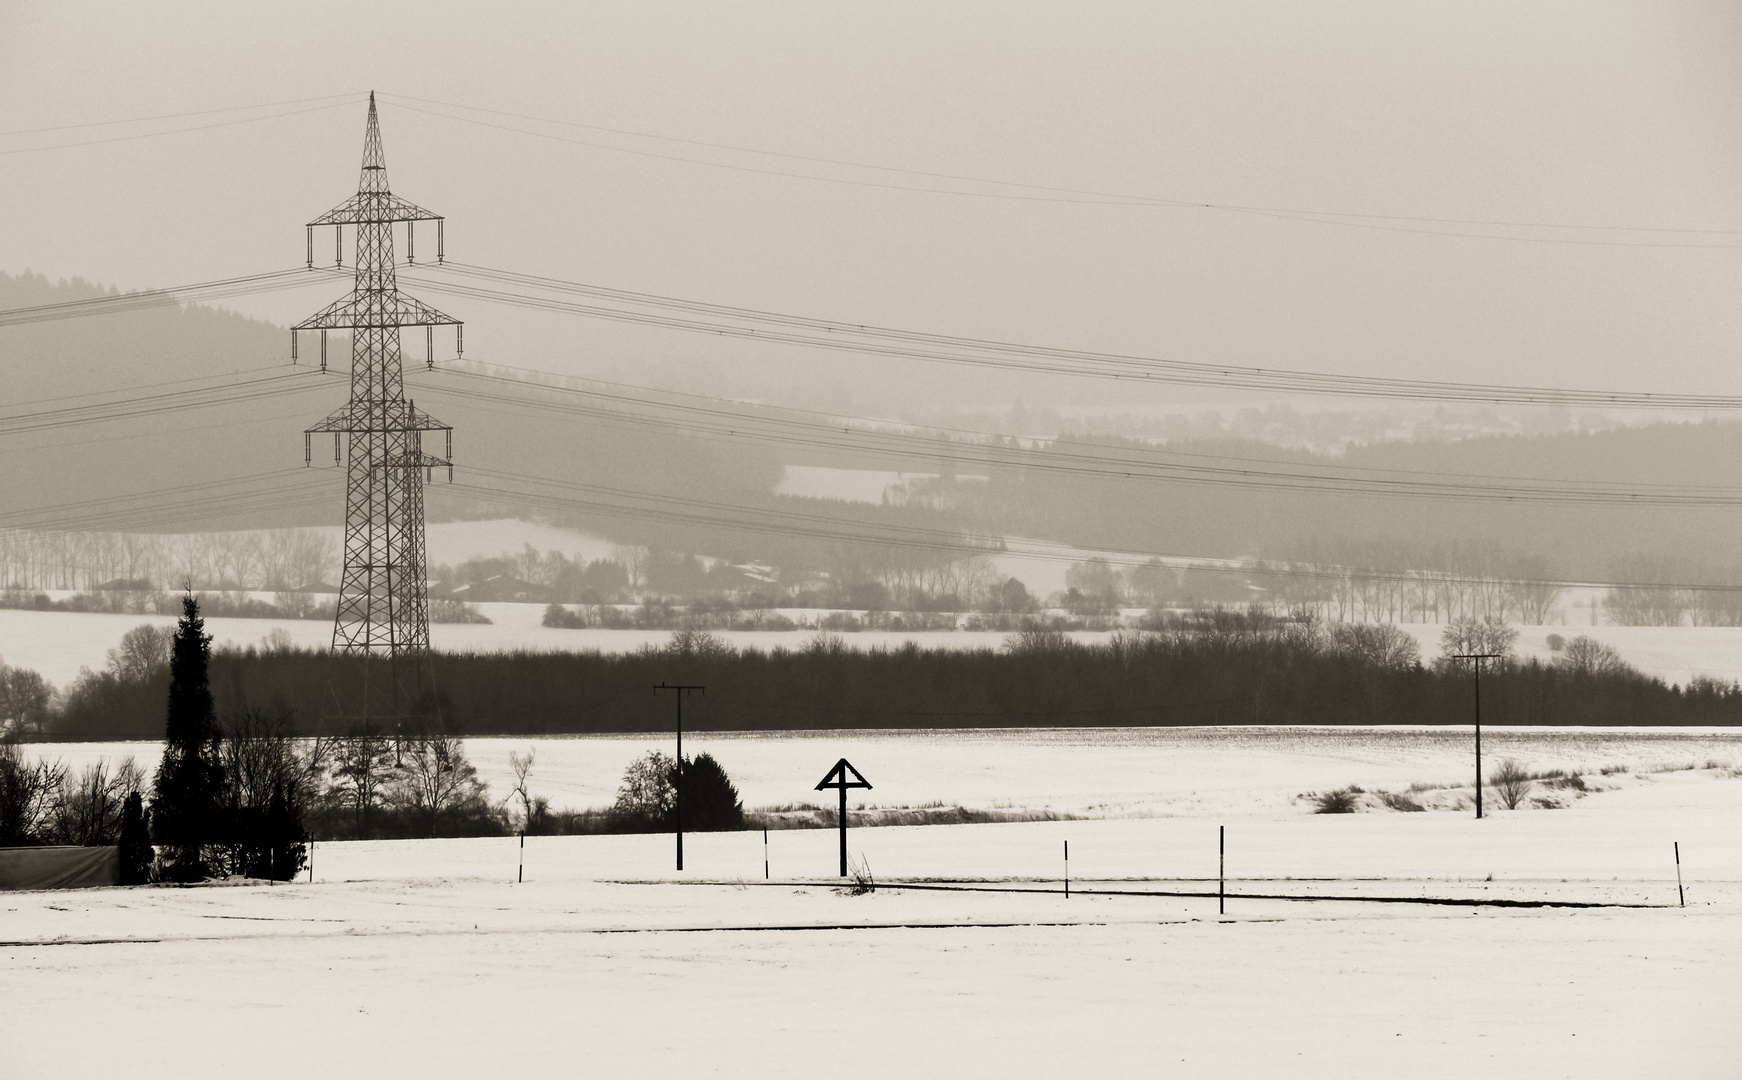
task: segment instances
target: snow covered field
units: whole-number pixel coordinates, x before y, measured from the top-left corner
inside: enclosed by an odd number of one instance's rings
[[[319,844],[311,883],[0,894],[0,1000],[7,1002],[0,1075],[307,1076],[331,1068],[382,1076],[1079,1076],[1736,1076],[1742,1011],[1742,783],[1677,774],[1552,812],[1322,816],[1268,814],[855,830],[850,843],[885,884],[871,896],[835,892],[833,832],[773,833],[765,887],[760,834],[692,835],[680,885],[667,835],[528,839],[524,884],[517,884],[513,839]],[[1647,907],[1509,908],[1246,899],[1246,894],[1545,899]],[[1218,824],[1228,825],[1229,910],[1219,917],[1214,898],[1107,895],[1120,890],[1213,891]],[[930,892],[889,886],[910,879],[994,879],[1021,892]],[[1670,841],[1681,842],[1689,906],[1678,907]],[[1075,896],[1059,892],[1063,842],[1070,840]]]
[[[854,805],[915,807],[938,803],[975,809],[1008,809],[1100,818],[1306,812],[1300,793],[1356,784],[1370,790],[1403,790],[1412,785],[1469,785],[1473,774],[1472,734],[1468,729],[1252,727],[966,730],[919,733],[886,730],[740,733],[686,732],[685,753],[710,752],[724,765],[748,808],[819,801],[813,785],[843,755],[876,786]],[[1593,787],[1606,784],[1630,789],[1716,774],[1697,766],[1742,767],[1742,730],[1617,731],[1489,727],[1483,731],[1486,769],[1510,756],[1535,772],[1567,768],[1587,774]],[[510,790],[509,752],[534,750],[530,788],[559,808],[603,807],[612,803],[625,766],[649,749],[673,750],[671,735],[465,739],[467,753],[498,799]],[[131,755],[148,770],[155,768],[159,743],[31,744],[26,750],[79,768],[98,759]],[[705,723],[705,701],[697,699],[694,723]],[[1602,777],[1599,770],[1618,766],[1629,771]]]

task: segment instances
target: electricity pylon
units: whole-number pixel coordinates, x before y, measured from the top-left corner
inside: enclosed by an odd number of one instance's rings
[[[363,671],[360,720],[366,732],[374,721],[392,720],[396,727],[429,689],[427,663],[429,643],[425,544],[424,483],[438,466],[447,469],[451,481],[451,429],[418,409],[404,394],[400,329],[409,326],[426,327],[427,361],[433,368],[433,327],[455,325],[457,356],[463,343],[460,322],[398,291],[395,278],[394,225],[406,222],[408,265],[415,261],[415,222],[436,222],[438,263],[444,259],[442,218],[397,196],[389,190],[375,102],[371,92],[358,193],[308,224],[308,265],[314,266],[314,228],[335,227],[335,266],[343,266],[344,226],[355,227],[354,291],[293,328],[292,356],[295,361],[300,332],[320,332],[322,371],[326,368],[326,333],[333,329],[351,330],[350,400],[344,407],[305,431],[305,463],[312,463],[314,433],[333,433],[335,461],[347,470],[344,560],[332,645],[336,653],[361,654]],[[437,457],[423,450],[423,433],[438,431],[445,435],[444,456]],[[388,672],[370,671],[377,659],[387,660]]]

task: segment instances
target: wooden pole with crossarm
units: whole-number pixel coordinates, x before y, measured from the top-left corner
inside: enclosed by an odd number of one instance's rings
[[[1474,673],[1475,774],[1475,817],[1480,820],[1483,816],[1480,711],[1481,698],[1480,691],[1480,676],[1483,662],[1487,660],[1499,660],[1503,658],[1501,654],[1493,653],[1467,653],[1454,655],[1451,659],[1472,662]]]
[[[847,790],[853,788],[870,790],[873,786],[843,757],[816,786],[815,790],[820,791],[831,787],[839,789],[839,822],[840,852],[839,875],[845,879],[848,872],[847,839]]]

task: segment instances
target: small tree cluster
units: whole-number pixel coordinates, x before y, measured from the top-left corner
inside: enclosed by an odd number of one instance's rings
[[[1441,635],[1441,662],[1449,663],[1457,655],[1494,655],[1500,657],[1503,662],[1512,655],[1518,636],[1518,631],[1496,615],[1478,619],[1471,615],[1455,619],[1446,626]]]
[[[85,846],[104,846],[118,843],[124,831],[125,808],[129,801],[137,799],[145,778],[130,756],[113,765],[99,761],[73,776],[61,763],[42,760],[26,762],[21,746],[13,739],[0,740],[0,846],[28,846],[46,844]]]
[[[395,739],[378,732],[366,731],[333,740],[328,758],[319,774],[316,817],[321,835],[354,838],[418,837],[499,834],[508,828],[505,811],[489,802],[488,790],[467,757],[462,742],[432,725],[414,736]]]
[[[632,762],[625,772],[613,811],[622,828],[641,831],[661,831],[674,829],[678,820],[679,786],[681,782],[682,823],[686,831],[726,831],[743,828],[743,807],[737,791],[722,766],[708,753],[683,758],[681,779],[677,761],[657,749]]]

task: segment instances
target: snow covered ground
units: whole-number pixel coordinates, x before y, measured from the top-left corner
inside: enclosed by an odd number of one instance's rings
[[[917,807],[933,804],[1098,818],[1305,813],[1313,807],[1299,795],[1354,784],[1369,790],[1406,791],[1412,784],[1469,786],[1473,776],[1473,737],[1468,729],[1255,727],[965,730],[918,733],[887,730],[729,733],[694,731],[685,734],[685,754],[710,753],[722,762],[748,808],[819,802],[813,785],[844,755],[875,785],[854,806]],[[1593,788],[1627,789],[1712,780],[1742,766],[1742,730],[1704,729],[1627,731],[1486,728],[1483,741],[1486,770],[1511,757],[1535,772],[1566,768],[1583,773]],[[674,750],[671,735],[466,739],[467,753],[498,799],[511,789],[510,752],[535,752],[529,788],[559,809],[610,806],[626,765],[650,749]],[[27,751],[78,768],[96,760],[131,756],[146,769],[154,769],[160,744],[149,742],[30,744]],[[694,716],[705,723],[705,703],[698,699]]]
[[[305,1076],[339,1067],[369,1076],[711,1076],[1420,1076],[1733,1077],[1742,1054],[1742,781],[1663,779],[1593,796],[1562,812],[1313,816],[1265,814],[856,830],[849,841],[885,885],[869,896],[833,891],[836,836],[827,831],[773,833],[767,886],[759,833],[691,835],[684,875],[672,871],[670,836],[530,838],[520,885],[513,839],[319,844],[311,883],[0,894],[0,1001],[7,1002],[0,1075]],[[1249,899],[1252,894],[1538,900],[1653,906],[1528,909]],[[1214,898],[1108,895],[1119,891],[1213,891],[1221,824],[1227,825],[1228,913],[1219,916]],[[932,892],[898,887],[915,879],[990,880],[1019,892]],[[1679,908],[1670,842],[1680,841],[1688,904]],[[1069,839],[1075,896],[1059,891],[1064,841]]]

